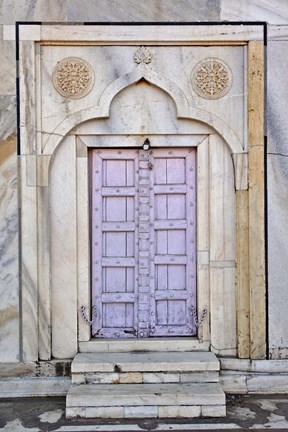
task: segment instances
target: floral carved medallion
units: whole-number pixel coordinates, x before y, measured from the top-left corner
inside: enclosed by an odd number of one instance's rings
[[[232,85],[232,72],[229,66],[221,60],[214,58],[206,58],[196,64],[192,71],[191,80],[193,88],[197,94],[204,98],[209,99],[218,99],[224,96],[230,89]]]
[[[94,73],[92,68],[89,63],[82,59],[77,57],[67,57],[58,62],[54,69],[53,74],[53,83],[56,90],[63,96],[71,99],[75,99],[80,98],[88,94],[91,90],[93,86],[94,82]]]

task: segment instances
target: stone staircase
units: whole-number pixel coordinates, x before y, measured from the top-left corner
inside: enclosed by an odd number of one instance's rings
[[[72,363],[72,383],[66,399],[66,417],[99,418],[170,418],[221,417],[226,415],[225,395],[219,383],[219,362],[214,354],[210,352],[108,352],[80,353],[76,355]]]

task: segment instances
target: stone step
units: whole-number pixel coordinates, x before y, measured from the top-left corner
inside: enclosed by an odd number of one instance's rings
[[[131,352],[129,353],[80,353],[75,356],[71,366],[72,374],[72,383],[77,384],[98,384],[145,383],[213,382],[219,382],[219,362],[216,356],[210,352],[166,352],[162,353],[156,352],[143,353],[137,352]]]
[[[130,372],[173,371],[219,371],[220,365],[216,355],[210,352],[152,352],[144,353],[138,352],[116,353],[104,353],[80,353],[76,354],[71,366],[72,373],[95,372]]]
[[[173,352],[178,351],[182,352],[185,351],[208,351],[210,344],[209,342],[201,342],[196,338],[160,338],[138,339],[129,339],[123,339],[119,340],[115,339],[103,339],[91,340],[87,342],[79,342],[79,351],[84,353],[109,352],[130,352],[135,351],[146,352],[155,351],[162,352],[169,351]]]
[[[105,385],[94,385],[71,386],[66,399],[66,417],[99,418],[151,418],[184,417],[188,418],[197,417],[221,417],[226,415],[225,400],[225,395],[221,387],[218,383],[191,383],[187,384],[133,384]]]

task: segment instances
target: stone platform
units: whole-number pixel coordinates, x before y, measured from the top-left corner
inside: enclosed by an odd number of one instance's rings
[[[66,417],[99,418],[169,418],[222,417],[226,415],[225,396],[219,382],[219,362],[214,354],[209,352],[155,352],[143,353],[139,352],[119,353],[80,353],[75,356],[72,365],[72,383],[66,399]]]

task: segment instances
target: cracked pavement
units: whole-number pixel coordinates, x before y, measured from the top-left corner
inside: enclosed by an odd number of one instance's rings
[[[158,431],[164,432],[173,431],[199,431],[204,432],[210,430],[219,431],[227,430],[231,431],[248,430],[262,431],[267,430],[273,431],[277,430],[288,431],[288,395],[242,395],[234,396],[228,395],[227,400],[227,418],[199,419],[153,419],[115,420],[65,419],[65,398],[61,397],[0,399],[0,431],[20,432],[24,431],[37,432],[45,431],[66,432],[82,432],[86,431],[107,432],[121,432]]]

